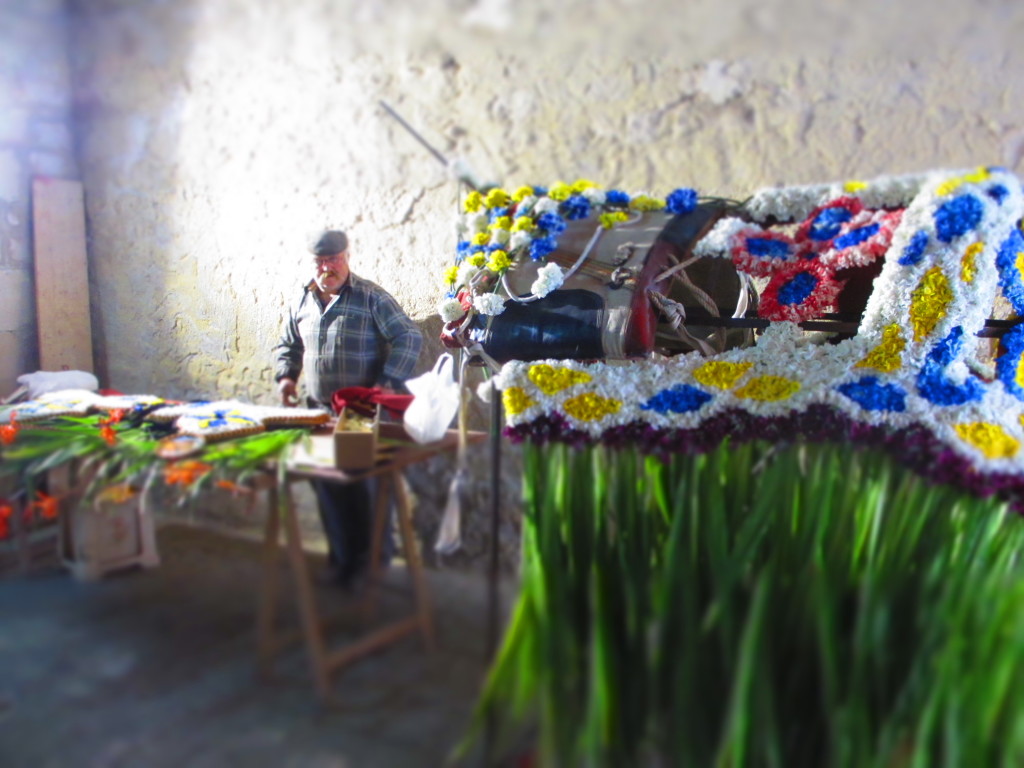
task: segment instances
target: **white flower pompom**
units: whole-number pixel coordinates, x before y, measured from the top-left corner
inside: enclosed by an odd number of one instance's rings
[[[504,299],[496,293],[487,293],[473,298],[473,307],[482,315],[495,316],[500,314],[504,311],[505,305]]]
[[[456,286],[468,286],[473,278],[480,270],[479,268],[468,262],[463,262],[459,267],[456,279]]]
[[[474,212],[466,214],[463,220],[465,231],[474,234],[486,231],[489,222],[488,215],[482,212]]]
[[[511,235],[510,230],[498,228],[492,231],[490,241],[490,245],[504,245],[509,242]]]
[[[544,297],[561,286],[564,279],[564,275],[560,267],[554,263],[548,263],[538,271],[538,276],[531,286],[531,292],[538,297]]]
[[[515,250],[529,245],[533,241],[533,236],[528,232],[524,230],[512,232],[509,243],[509,250]]]
[[[492,395],[494,391],[494,382],[491,380],[486,380],[479,384],[476,389],[476,396],[483,402],[489,404],[492,402]]]
[[[749,228],[750,224],[736,217],[724,217],[717,222],[710,232],[697,242],[693,250],[693,255],[701,257],[728,257],[732,249],[736,243],[735,238],[743,230]]]
[[[557,213],[559,208],[560,203],[559,202],[548,197],[544,197],[539,200],[534,207],[533,212],[539,215],[545,213],[552,212]]]
[[[596,187],[591,187],[584,190],[581,195],[589,201],[593,205],[603,205],[606,201],[606,192]]]
[[[460,303],[457,299],[451,298],[443,301],[438,308],[438,313],[446,324],[459,319],[465,315],[465,311]]]
[[[528,214],[537,202],[538,198],[532,195],[528,195],[521,200],[516,207],[516,216],[523,216]]]

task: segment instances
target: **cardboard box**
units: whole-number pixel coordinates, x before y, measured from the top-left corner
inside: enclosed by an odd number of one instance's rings
[[[377,444],[380,425],[380,412],[379,405],[374,416],[368,423],[367,418],[353,413],[346,408],[339,415],[334,432],[334,464],[340,470],[360,470],[372,468],[376,463]]]
[[[350,471],[370,469],[403,443],[413,442],[402,422],[381,421],[381,410],[378,406],[373,419],[368,422],[367,418],[353,414],[347,414],[345,408],[340,415],[333,433],[334,449],[334,464],[336,468]]]

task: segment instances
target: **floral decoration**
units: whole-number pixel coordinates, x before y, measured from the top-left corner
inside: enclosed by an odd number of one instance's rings
[[[447,293],[436,308],[446,326],[465,323],[474,315],[495,316],[501,314],[508,299],[501,278],[522,259],[540,263],[537,278],[530,287],[532,297],[542,298],[561,287],[565,274],[557,264],[548,261],[570,221],[592,219],[608,230],[630,220],[637,212],[662,211],[676,215],[694,210],[699,202],[698,192],[690,188],[678,188],[662,198],[642,193],[629,194],[618,189],[604,190],[592,181],[581,179],[571,184],[558,182],[549,187],[523,186],[512,192],[502,189],[493,189],[485,193],[471,191],[463,200],[463,214],[458,223],[459,240],[457,245],[455,263],[444,267],[442,281]]]
[[[982,377],[968,363],[979,349],[978,334],[999,295],[1024,315],[1024,242],[1020,230],[1024,199],[1020,182],[1004,168],[987,167],[963,172],[942,171],[861,182],[767,189],[754,194],[737,214],[723,219],[695,246],[696,255],[732,259],[741,269],[767,277],[771,287],[761,308],[775,319],[798,320],[833,303],[840,269],[880,260],[881,266],[856,335],[830,344],[814,344],[794,322],[773,322],[750,348],[729,350],[708,359],[695,352],[672,357],[619,363],[554,360],[506,363],[497,378],[507,417],[506,435],[517,440],[634,445],[654,454],[709,451],[725,440],[837,440],[879,446],[922,475],[982,495],[998,495],[1024,511],[1024,322],[1004,335],[994,378]],[[791,236],[774,228],[779,222],[797,225]]]

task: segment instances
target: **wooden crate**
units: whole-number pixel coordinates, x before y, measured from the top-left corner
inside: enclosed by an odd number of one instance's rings
[[[70,506],[62,516],[61,533],[61,553],[64,564],[80,580],[95,580],[112,571],[134,566],[149,568],[159,566],[159,557],[156,546],[153,518],[146,508],[144,494],[137,493],[129,498],[121,499],[99,498],[92,503],[81,503]]]

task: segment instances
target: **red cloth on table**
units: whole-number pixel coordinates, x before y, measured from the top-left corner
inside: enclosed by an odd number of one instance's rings
[[[373,416],[378,404],[395,416],[401,416],[413,400],[413,395],[401,395],[386,393],[379,388],[353,387],[347,387],[335,391],[332,395],[331,406],[335,413],[339,414],[346,407],[364,416]]]

